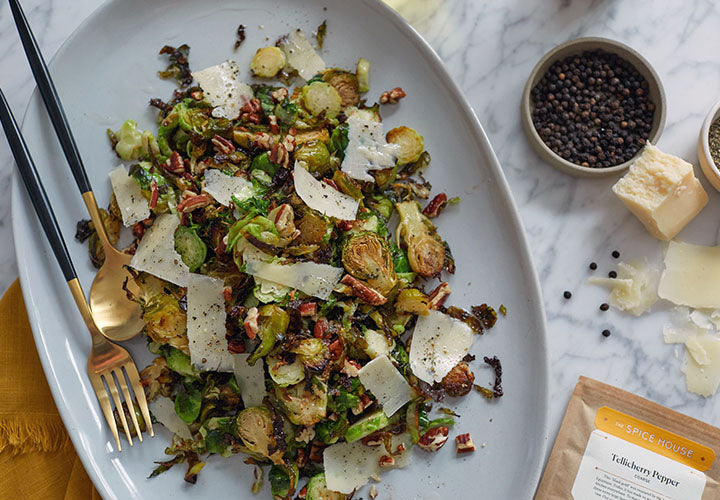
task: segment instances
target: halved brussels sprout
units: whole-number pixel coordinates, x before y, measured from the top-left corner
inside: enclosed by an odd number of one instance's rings
[[[400,313],[408,313],[412,314],[425,315],[429,314],[429,299],[423,292],[415,288],[406,288],[401,291],[398,296],[395,305],[396,311]]]
[[[280,387],[285,387],[296,384],[304,380],[305,376],[304,365],[298,356],[291,364],[281,358],[276,356],[269,356],[266,360],[270,376],[275,383]]]
[[[289,316],[285,310],[273,304],[267,304],[259,309],[258,328],[259,328],[258,335],[262,342],[257,346],[255,350],[248,358],[247,363],[253,366],[258,359],[265,356],[270,353],[278,339],[283,337],[287,329],[289,322]]]
[[[343,244],[342,255],[342,261],[345,268],[350,274],[359,279],[365,281],[373,288],[384,295],[390,292],[397,282],[397,276],[394,269],[392,255],[388,243],[380,236],[372,232],[363,232],[352,236]]]
[[[402,126],[388,130],[386,137],[387,142],[399,145],[399,149],[397,157],[397,165],[403,165],[415,162],[419,159],[424,150],[424,146],[423,137],[419,135],[416,131],[408,127]]]
[[[338,69],[329,69],[323,75],[323,80],[331,85],[337,91],[341,98],[341,107],[354,106],[359,102],[359,93],[358,78],[353,73]]]
[[[305,161],[308,171],[312,173],[317,173],[321,175],[325,174],[330,169],[330,154],[326,145],[322,141],[313,140],[305,143],[296,150],[294,154],[295,161]]]
[[[284,463],[282,457],[283,452],[276,447],[276,441],[274,436],[272,419],[269,411],[266,407],[257,407],[247,408],[239,412],[236,420],[236,424],[238,436],[249,451],[270,459],[274,463],[280,465]],[[275,451],[270,452],[271,449]]]
[[[277,398],[284,406],[286,410],[286,415],[293,424],[309,426],[321,421],[327,415],[327,385],[316,377],[313,378],[309,391],[306,387],[305,382],[282,388],[275,384],[275,393]]]
[[[424,277],[432,277],[438,275],[442,271],[445,260],[445,247],[436,232],[436,228],[429,219],[420,212],[419,205],[413,201],[407,201],[396,204],[396,208],[400,217],[400,223],[396,231],[397,240],[403,239],[407,247],[408,259],[411,269]]]
[[[323,371],[328,364],[330,359],[330,353],[326,344],[320,338],[309,338],[301,341],[290,351],[297,354],[302,362],[307,368],[317,372]]]
[[[342,99],[339,93],[334,87],[327,83],[319,81],[316,81],[302,88],[302,98],[304,106],[312,115],[317,116],[324,112],[327,118],[331,118],[335,117],[342,107]]]
[[[284,67],[286,61],[284,52],[276,46],[269,46],[258,49],[250,65],[250,68],[254,75],[265,78],[273,78]]]
[[[145,332],[152,340],[161,344],[169,345],[188,353],[188,339],[186,334],[187,328],[187,319],[186,312],[181,309],[177,298],[173,295],[161,292],[148,299],[143,305],[143,319],[145,323]]]
[[[306,496],[306,500],[346,500],[349,495],[327,489],[327,486],[324,472],[312,477],[307,485]]]

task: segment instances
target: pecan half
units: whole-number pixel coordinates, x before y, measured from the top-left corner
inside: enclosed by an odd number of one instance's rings
[[[372,288],[348,274],[342,278],[341,283],[346,285],[351,288],[353,295],[372,305],[381,305],[387,303],[387,298],[383,296],[380,292]]]
[[[279,134],[280,130],[277,121],[277,116],[275,115],[269,115],[268,118],[269,125],[271,133],[275,134]]]
[[[317,302],[309,302],[307,303],[303,303],[298,306],[298,310],[301,316],[305,317],[308,316],[312,316],[316,314],[317,310]]]
[[[199,195],[189,196],[179,203],[177,207],[177,210],[182,213],[188,213],[200,208],[204,208],[212,203],[212,199],[209,195],[205,194],[201,194]]]
[[[165,170],[169,173],[176,175],[182,175],[185,171],[185,165],[183,159],[177,151],[173,151],[170,157],[167,161],[163,166]]]
[[[257,307],[253,307],[248,310],[243,323],[247,336],[251,339],[255,338],[259,330],[258,322],[259,314]]]
[[[447,195],[444,193],[440,193],[434,197],[426,207],[422,211],[424,215],[431,219],[437,217],[440,213],[447,205]]]
[[[395,104],[402,98],[406,97],[406,94],[401,87],[396,87],[393,89],[382,93],[379,100],[380,104]]]
[[[275,143],[271,145],[268,157],[271,162],[284,167],[287,168],[289,164],[289,156],[288,152],[283,144]]]
[[[428,304],[428,308],[438,310],[444,303],[448,297],[451,292],[449,284],[446,282],[441,282],[436,289],[429,295]]]
[[[427,431],[419,438],[418,444],[422,449],[428,452],[434,452],[438,450],[447,442],[449,434],[449,428],[446,426],[440,426]]]
[[[469,432],[464,434],[459,435],[455,438],[456,440],[456,453],[466,453],[475,451],[475,446],[471,438]]]
[[[274,223],[279,237],[284,238],[291,237],[295,230],[294,217],[294,211],[291,205],[287,204],[283,204],[277,207],[274,219]]]
[[[217,134],[211,139],[215,152],[218,153],[228,155],[235,151],[235,147],[232,142]]]

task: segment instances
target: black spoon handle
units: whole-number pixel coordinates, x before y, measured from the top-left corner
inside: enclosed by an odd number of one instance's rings
[[[92,190],[78,150],[63,109],[62,105],[39,47],[25,16],[17,0],[9,0],[10,7],[28,60],[38,87],[65,155],[81,194]]]
[[[57,222],[33,161],[23,137],[2,91],[0,89],[0,119],[18,168],[38,217],[52,248],[54,254],[61,268],[66,282],[77,278],[76,273]]]

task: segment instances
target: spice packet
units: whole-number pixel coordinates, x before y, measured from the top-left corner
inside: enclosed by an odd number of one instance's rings
[[[534,500],[601,499],[624,500],[707,500],[720,498],[720,456],[720,429],[709,425],[622,390],[589,378],[579,377]]]

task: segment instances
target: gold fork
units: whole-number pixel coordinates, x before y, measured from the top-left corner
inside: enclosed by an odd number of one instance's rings
[[[0,119],[20,173],[28,192],[29,196],[81,315],[92,337],[92,346],[87,365],[88,373],[102,410],[116,442],[118,451],[122,450],[116,422],[113,413],[113,403],[131,447],[133,442],[118,388],[119,387],[131,418],[138,438],[142,442],[142,433],[134,411],[133,396],[127,383],[129,382],[150,435],[154,435],[145,395],[136,366],[127,350],[114,344],[106,339],[94,319],[80,284],[50,204],[27,147],[2,91],[0,89]]]

